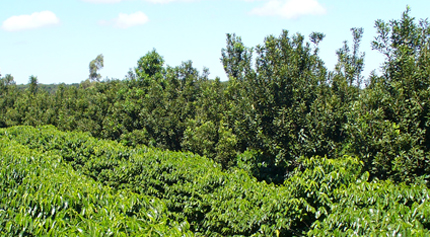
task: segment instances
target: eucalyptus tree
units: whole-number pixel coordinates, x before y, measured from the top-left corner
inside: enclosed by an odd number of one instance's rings
[[[104,67],[104,56],[101,54],[89,63],[89,79],[92,81],[100,81],[101,77],[101,75],[97,72]]]

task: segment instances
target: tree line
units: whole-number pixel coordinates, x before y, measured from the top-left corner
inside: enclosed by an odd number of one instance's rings
[[[220,164],[225,169],[232,167],[242,168],[259,179],[281,184],[292,170],[302,166],[301,157],[324,156],[335,158],[347,155],[358,157],[372,178],[411,182],[420,176],[429,177],[430,127],[429,115],[430,91],[430,28],[427,20],[416,20],[410,16],[409,7],[399,19],[386,22],[378,20],[374,23],[377,33],[371,47],[386,56],[380,74],[373,73],[368,77],[363,77],[364,55],[360,50],[363,29],[352,28],[352,43],[345,42],[337,52],[338,61],[333,71],[328,70],[319,55],[319,43],[325,38],[323,33],[312,33],[307,40],[304,35],[291,33],[285,30],[278,36],[267,36],[262,43],[252,48],[244,45],[241,38],[233,34],[227,34],[226,46],[222,51],[221,62],[229,79],[225,82],[209,78],[209,70],[205,69],[201,72],[194,68],[191,61],[187,61],[176,67],[167,66],[162,56],[154,50],[139,59],[135,68],[130,70],[123,80],[101,80],[97,70],[104,66],[101,54],[90,63],[90,79],[82,82],[79,87],[60,84],[53,94],[41,89],[36,77],[32,76],[26,89],[21,91],[10,74],[0,79],[0,127],[23,125],[37,126],[51,124],[62,130],[74,130],[88,132],[94,137],[116,140],[127,146],[144,145],[177,151],[189,151],[206,156]]]

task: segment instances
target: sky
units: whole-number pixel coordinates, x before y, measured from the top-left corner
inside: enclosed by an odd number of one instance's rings
[[[384,59],[380,53],[371,50],[371,42],[376,35],[374,23],[377,19],[388,21],[400,18],[407,5],[411,7],[411,15],[417,19],[429,18],[430,0],[364,0],[360,1],[344,0],[60,0],[0,0],[0,71],[2,75],[11,74],[17,84],[27,84],[31,75],[37,76],[40,84],[78,83],[87,79],[89,74],[89,62],[100,54],[104,54],[104,67],[100,72],[103,78],[123,79],[129,70],[137,66],[137,61],[148,52],[155,49],[164,59],[167,66],[179,66],[182,62],[191,60],[194,67],[201,72],[205,66],[210,69],[210,78],[220,77],[222,81],[227,79],[220,62],[221,50],[226,45],[226,33],[234,33],[239,36],[247,47],[254,47],[264,42],[264,38],[270,35],[279,36],[283,30],[288,30],[291,35],[299,33],[305,36],[307,41],[311,32],[320,32],[326,35],[320,46],[320,56],[325,62],[328,69],[332,71],[337,60],[336,52],[346,39],[351,44],[352,38],[350,27],[361,27],[365,30],[360,50],[366,53],[364,76],[379,68]]]

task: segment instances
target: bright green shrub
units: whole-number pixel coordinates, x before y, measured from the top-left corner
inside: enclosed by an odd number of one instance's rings
[[[344,236],[358,235],[363,236],[429,236],[430,218],[429,192],[424,183],[408,186],[404,184],[396,185],[389,181],[367,182],[365,177],[354,185],[350,185],[345,189],[336,189],[333,196],[338,200],[331,205],[332,212],[323,220],[317,221],[313,224],[313,230],[308,233],[309,236],[325,236],[329,235]]]
[[[0,140],[1,165],[0,170],[0,234],[10,236],[39,236],[43,235],[56,236],[84,236],[192,236],[187,230],[189,228],[186,222],[179,224],[167,219],[165,204],[159,200],[125,190],[116,191],[92,180],[72,169],[60,156],[48,151],[43,153],[37,150],[32,150],[13,141],[9,141],[3,136]]]
[[[58,200],[60,193],[70,193],[71,199],[76,199],[75,191],[81,194],[86,192],[85,201],[78,198],[73,218],[63,220],[64,226],[73,225],[89,233],[97,228],[102,230],[106,226],[113,226],[118,233],[126,233],[125,225],[141,231],[159,230],[167,235],[185,234],[188,227],[198,236],[249,236],[358,235],[366,236],[392,234],[428,235],[429,224],[428,189],[424,182],[415,185],[395,184],[388,181],[368,180],[369,174],[363,171],[363,164],[359,159],[346,156],[336,159],[317,157],[299,160],[301,165],[288,175],[283,185],[266,184],[249,175],[252,167],[247,170],[232,169],[228,172],[223,171],[220,165],[211,160],[194,154],[166,151],[144,147],[130,148],[111,141],[97,140],[84,133],[58,131],[52,126],[35,128],[29,127],[16,127],[0,130],[1,152],[12,148],[20,158],[7,158],[10,165],[2,166],[2,175],[7,178],[2,184],[2,188],[19,187],[30,187],[26,190],[34,190],[33,198],[44,205],[51,202],[43,202],[47,192],[49,200]],[[2,223],[3,230],[11,220],[29,210],[13,206],[6,211],[11,217]],[[29,224],[51,218],[48,212],[44,211],[40,217],[29,219]],[[114,218],[107,220],[94,210],[108,209]],[[41,168],[33,168],[24,157],[38,158],[34,165]],[[152,210],[162,213],[154,220],[146,214]],[[64,204],[53,202],[58,215]],[[1,205],[10,205],[11,199],[4,198]],[[59,184],[70,183],[72,191]],[[51,183],[51,186],[39,188],[41,183]],[[149,202],[148,195],[160,201]],[[137,223],[144,227],[138,227],[127,223]],[[50,208],[43,206],[43,210],[52,210],[52,203]],[[78,216],[83,222],[76,223]],[[240,159],[249,159],[248,155]],[[182,224],[183,230],[178,229]],[[82,213],[85,206],[86,213]]]

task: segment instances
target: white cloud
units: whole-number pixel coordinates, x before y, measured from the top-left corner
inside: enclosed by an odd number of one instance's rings
[[[280,16],[289,19],[295,19],[307,15],[321,15],[326,13],[325,8],[319,4],[317,0],[269,0],[261,7],[253,9],[250,13],[254,15],[265,16]]]
[[[192,2],[197,0],[145,0],[146,2],[155,3],[159,3],[164,4],[162,3],[178,2]]]
[[[97,3],[118,3],[124,0],[83,0],[84,2]]]
[[[149,18],[143,12],[139,11],[138,12],[130,14],[128,14],[120,13],[118,17],[109,21],[100,21],[100,24],[105,25],[111,25],[116,28],[120,28],[125,29],[133,26],[142,25],[148,22]]]
[[[59,24],[60,20],[53,12],[49,11],[43,11],[41,12],[36,12],[30,15],[25,15],[13,16],[5,20],[2,25],[2,29],[9,31],[18,31],[23,30],[34,29],[47,26]]]
[[[199,1],[197,0],[142,0],[151,3],[157,4],[161,4],[175,2],[188,2]],[[96,3],[118,3],[126,0],[81,0],[85,2]]]

